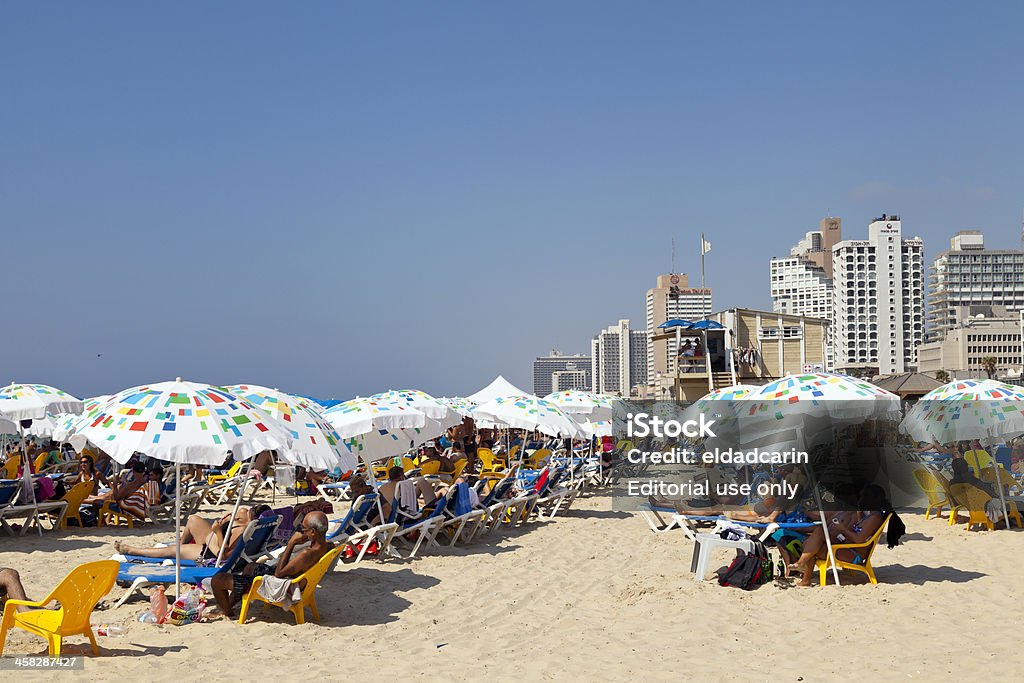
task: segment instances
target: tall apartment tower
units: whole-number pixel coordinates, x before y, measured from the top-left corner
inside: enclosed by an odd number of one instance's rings
[[[787,314],[821,318],[834,322],[833,307],[833,277],[832,248],[842,239],[841,219],[834,217],[823,218],[817,231],[810,231],[792,248],[788,257],[773,257],[770,262],[770,288],[773,305],[773,312]],[[833,351],[829,345],[826,349],[826,367],[831,370],[833,361]]]
[[[924,338],[923,242],[919,237],[903,239],[900,218],[884,214],[869,225],[867,240],[842,240],[832,247],[834,283],[834,324],[830,326],[836,369],[841,372],[860,371],[874,371],[884,375],[904,372],[917,365],[917,351]]]
[[[929,341],[941,341],[949,330],[957,325],[957,308],[973,306],[997,306],[1012,312],[1024,311],[1024,250],[999,250],[985,249],[983,234],[979,231],[958,231],[950,241],[950,249],[939,254],[930,267],[928,328],[927,332]]]
[[[675,339],[651,341],[651,337],[657,332],[658,326],[669,320],[680,319],[695,321],[710,315],[712,304],[712,290],[708,288],[690,288],[687,274],[664,274],[657,277],[656,286],[646,292],[646,323],[645,330],[647,337],[646,366],[648,380],[653,382],[657,375],[667,376],[674,371],[673,359],[678,358]]]
[[[628,397],[633,387],[647,383],[647,350],[648,340],[645,331],[630,329],[628,320],[620,320],[617,324],[600,331],[591,341],[592,375],[594,391]]]

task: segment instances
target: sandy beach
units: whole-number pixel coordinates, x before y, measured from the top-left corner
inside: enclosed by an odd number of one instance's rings
[[[495,679],[676,680],[684,676],[706,681],[827,681],[854,677],[878,680],[1012,680],[1023,666],[1020,567],[1024,557],[1024,532],[973,532],[908,513],[906,542],[894,549],[880,548],[875,555],[879,586],[846,573],[842,588],[782,589],[771,583],[751,592],[719,587],[713,580],[698,584],[687,571],[692,545],[681,533],[654,535],[637,515],[610,511],[608,499],[599,493],[580,499],[563,517],[484,538],[467,547],[432,552],[411,561],[366,562],[354,567],[341,566],[323,581],[318,596],[322,621],[295,626],[290,616],[275,608],[257,609],[246,625],[224,622],[158,627],[134,621],[149,605],[140,597],[117,609],[95,612],[93,621],[124,624],[129,630],[124,638],[100,638],[101,657],[88,657],[81,680],[179,680],[186,669],[209,681],[262,677],[271,665],[281,680],[356,676],[366,679]],[[31,598],[42,597],[74,564],[111,557],[113,540],[131,537],[140,543],[169,539],[170,527],[91,529],[0,540],[0,565],[18,568]],[[44,655],[44,641],[17,629],[9,634],[5,654]],[[86,653],[85,639],[67,639],[64,654]],[[725,564],[729,555],[724,550],[712,567]],[[124,590],[116,585],[107,601]]]

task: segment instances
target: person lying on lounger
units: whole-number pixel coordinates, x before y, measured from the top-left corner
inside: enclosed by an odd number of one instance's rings
[[[215,561],[219,553],[223,556],[228,555],[238,541],[249,522],[253,520],[252,511],[246,507],[240,507],[233,521],[230,514],[226,515],[213,524],[199,515],[191,515],[182,531],[180,555],[182,559],[194,561]],[[114,545],[116,552],[125,555],[134,555],[152,558],[174,559],[176,555],[175,545],[170,545],[163,547],[145,548],[133,547],[118,541]],[[226,535],[229,539],[223,553],[219,551]]]
[[[329,520],[323,512],[313,511],[304,516],[300,528],[295,531],[275,565],[263,563],[249,563],[241,572],[216,574],[211,581],[211,588],[218,606],[228,618],[233,617],[233,609],[249,591],[257,575],[265,577],[258,590],[262,596],[275,602],[279,601],[273,593],[281,589],[281,582],[287,582],[298,577],[311,568],[335,546],[325,538]],[[295,547],[303,544],[310,544],[296,552]],[[299,590],[305,586],[300,583]]]

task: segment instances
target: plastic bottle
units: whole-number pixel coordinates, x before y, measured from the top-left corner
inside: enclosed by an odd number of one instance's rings
[[[150,612],[155,618],[154,623],[163,623],[169,611],[168,601],[166,595],[165,586],[159,585],[150,590]]]
[[[100,624],[96,629],[96,635],[103,637],[124,637],[127,633],[127,629],[118,625]]]
[[[158,622],[157,618],[151,611],[147,611],[139,614],[138,620],[140,623],[155,624]]]

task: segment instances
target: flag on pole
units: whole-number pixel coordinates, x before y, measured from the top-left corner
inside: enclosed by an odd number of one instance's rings
[[[711,251],[711,243],[704,238],[703,233],[701,236],[701,254],[702,256]]]

